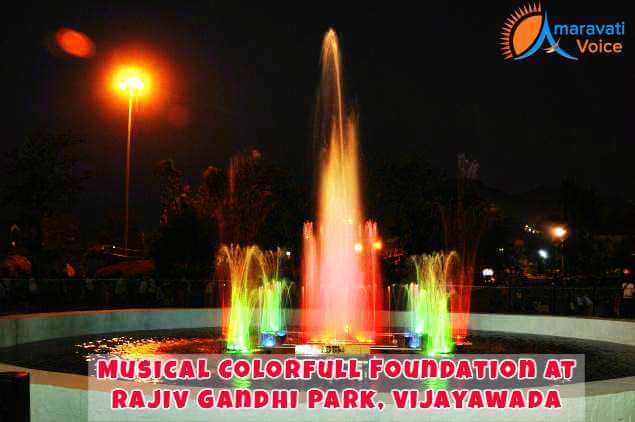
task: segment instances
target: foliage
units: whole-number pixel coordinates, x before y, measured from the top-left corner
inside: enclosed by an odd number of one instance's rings
[[[25,237],[27,249],[34,259],[36,273],[38,266],[38,257],[43,247],[43,240],[49,236],[44,233],[45,220],[55,218],[69,209],[76,200],[89,174],[78,170],[78,147],[83,141],[68,134],[59,134],[42,131],[29,136],[25,142],[8,152],[5,157],[5,167],[7,176],[0,192],[0,202],[13,214]]]
[[[6,154],[6,170],[8,178],[2,192],[2,202],[17,208],[20,217],[30,221],[38,221],[42,218],[68,208],[77,197],[88,174],[79,174],[76,167],[78,162],[76,147],[84,141],[66,134],[56,134],[41,132],[27,138],[26,142]]]
[[[259,152],[254,149],[246,149],[231,158],[227,171],[209,166],[203,173],[200,185],[196,188],[182,184],[182,173],[176,169],[171,161],[165,160],[158,163],[155,172],[161,183],[162,224],[156,241],[163,238],[175,224],[184,224],[183,218],[188,214],[192,224],[201,225],[206,233],[211,235],[210,228],[213,227],[213,239],[209,238],[210,243],[199,245],[211,253],[215,251],[219,243],[248,245],[256,243],[269,248],[298,245],[299,239],[298,232],[303,220],[303,197],[288,174],[281,168],[263,163]],[[166,253],[161,254],[161,259],[169,259],[173,261],[181,254],[176,250],[170,259]],[[208,263],[208,254],[201,257]],[[212,261],[209,261],[208,271],[212,269]],[[163,268],[161,264],[157,262],[158,268]],[[171,248],[179,248],[177,243]],[[187,231],[180,235],[187,236]],[[186,242],[184,237],[179,241]]]
[[[569,275],[580,274],[601,276],[620,268],[628,258],[627,238],[623,235],[628,232],[628,219],[629,205],[625,202],[598,194],[591,186],[582,184],[570,179],[566,179],[561,183],[560,194],[563,220],[569,228],[569,235],[563,245],[562,250],[564,254],[565,273]]]
[[[478,162],[469,159],[464,155],[458,155],[458,173],[456,181],[456,192],[449,195],[438,204],[442,223],[445,250],[455,250],[461,258],[466,277],[472,277],[475,268],[479,245],[484,234],[494,221],[498,218],[499,212],[498,208],[481,196],[475,188],[478,171]]]
[[[424,155],[419,154],[405,162],[397,164],[388,164],[381,166],[371,177],[369,189],[371,189],[370,200],[368,204],[370,215],[379,221],[385,238],[389,239],[394,238],[398,240],[398,247],[402,249],[405,255],[419,254],[439,249],[441,245],[441,235],[438,212],[436,201],[441,193],[444,178],[431,167]]]
[[[182,177],[181,172],[176,169],[172,160],[160,160],[155,166],[155,174],[159,179],[161,191],[160,192],[161,216],[160,220],[162,224],[168,223],[170,213],[175,211],[173,208],[177,202],[177,198],[183,192]]]
[[[165,277],[179,277],[202,278],[208,276],[213,266],[214,253],[218,244],[218,238],[216,228],[212,221],[206,218],[184,198],[179,201],[179,212],[174,215],[168,223],[161,225],[151,245],[151,254],[159,275]]]

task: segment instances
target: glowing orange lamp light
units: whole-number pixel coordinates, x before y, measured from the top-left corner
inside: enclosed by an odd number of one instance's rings
[[[552,233],[555,239],[561,240],[565,238],[567,234],[567,229],[563,226],[557,225],[559,226],[554,226],[552,229]]]
[[[128,92],[130,95],[139,94],[147,88],[149,78],[144,72],[137,68],[127,67],[119,70],[116,74],[114,80],[118,89]]]

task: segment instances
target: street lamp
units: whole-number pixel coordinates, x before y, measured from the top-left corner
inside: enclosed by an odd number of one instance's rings
[[[560,248],[561,264],[560,275],[563,276],[564,270],[564,252],[563,248],[564,242],[568,234],[568,231],[566,227],[562,225],[556,225],[551,228],[551,232],[553,240],[559,243]]]
[[[565,227],[561,225],[557,225],[552,228],[552,234],[554,238],[563,242],[568,232],[566,228]]]
[[[127,140],[126,160],[125,181],[125,186],[124,207],[125,211],[124,222],[124,253],[127,257],[128,253],[129,221],[129,193],[130,179],[131,153],[133,105],[134,101],[141,93],[145,88],[144,77],[141,72],[135,69],[126,68],[120,71],[116,77],[116,84],[118,89],[127,94],[128,98],[128,117]]]

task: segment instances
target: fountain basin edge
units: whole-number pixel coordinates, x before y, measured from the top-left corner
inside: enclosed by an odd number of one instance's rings
[[[84,335],[142,330],[218,327],[222,321],[220,309],[140,309],[85,311],[0,316],[0,347],[8,347],[20,344],[52,339]],[[497,314],[471,314],[469,326],[471,330],[555,336],[607,342],[635,346],[635,321],[594,318],[583,318],[537,315]],[[77,375],[18,367],[0,362],[0,371],[25,370],[31,372],[31,397],[32,421],[60,420],[85,420],[87,414],[86,393],[89,377]],[[628,420],[635,417],[635,377],[626,377],[585,383],[585,393],[584,397],[586,420]],[[384,312],[384,316],[397,326],[406,321],[406,312]],[[291,324],[299,322],[299,311],[289,310],[289,317]],[[583,397],[569,397],[571,401]]]

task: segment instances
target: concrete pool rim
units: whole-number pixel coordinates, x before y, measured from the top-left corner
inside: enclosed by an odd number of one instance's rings
[[[0,317],[0,347],[8,347],[16,345],[59,338],[106,333],[147,330],[218,327],[222,321],[220,309],[199,308],[191,309],[162,308],[158,309],[123,309],[11,315]],[[635,321],[611,319],[539,315],[489,314],[475,313],[470,316],[470,329],[475,330],[563,337],[606,342],[631,346],[635,346]],[[585,397],[587,404],[587,416],[601,414],[608,409],[617,409],[620,415],[635,417],[635,377],[625,377],[585,383]],[[52,389],[63,392],[87,390],[89,377],[79,375],[26,368],[0,362],[0,371],[24,370],[31,373],[32,396],[34,386],[36,391],[44,387],[49,395]],[[407,319],[404,312],[393,311],[384,315],[395,325],[401,325]],[[299,318],[298,312],[290,310],[291,322]],[[72,413],[83,412],[87,409],[74,409]],[[32,397],[34,404],[40,402],[36,397]],[[35,417],[40,412],[32,408]]]

